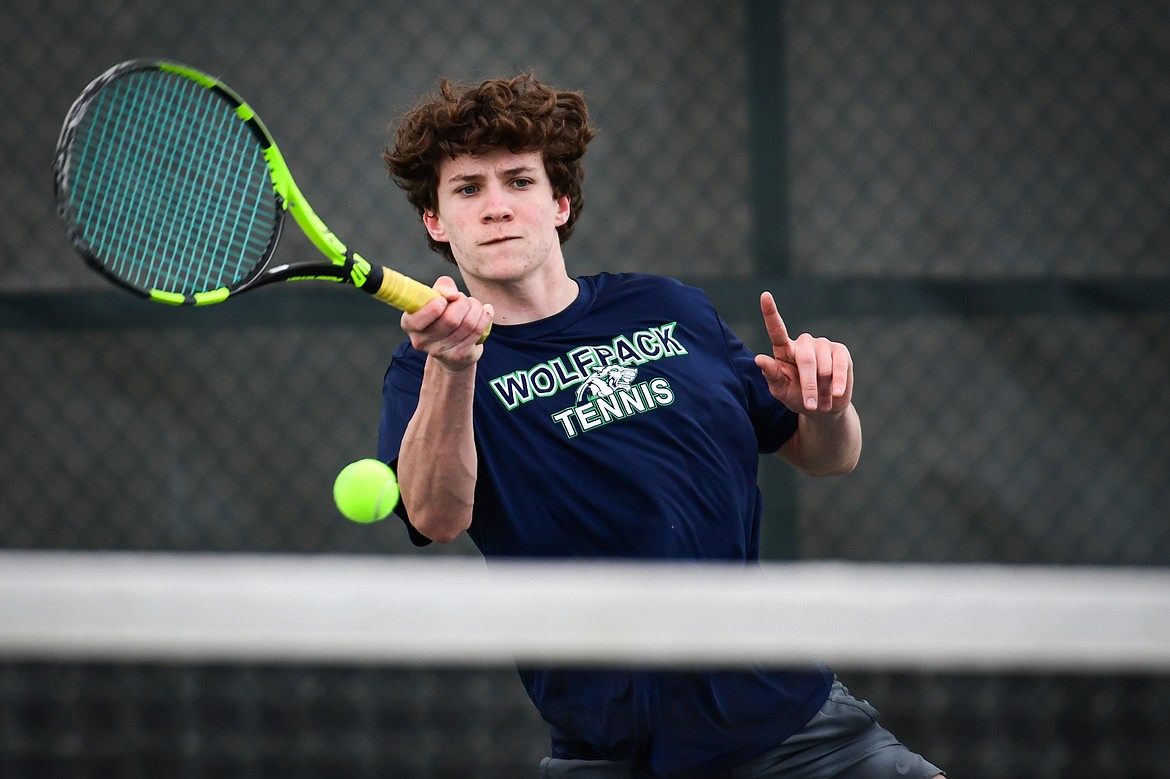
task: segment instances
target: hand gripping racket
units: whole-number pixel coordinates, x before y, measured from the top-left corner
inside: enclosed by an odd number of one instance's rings
[[[299,190],[275,142],[253,109],[221,81],[192,68],[165,60],[135,60],[116,65],[93,81],[73,104],[65,119],[54,157],[55,195],[70,239],[89,265],[117,284],[151,300],[174,305],[209,305],[270,282],[310,279],[348,283],[399,309],[414,312],[438,294],[435,290],[349,250],[315,214]],[[286,210],[326,259],[280,264],[273,262]]]

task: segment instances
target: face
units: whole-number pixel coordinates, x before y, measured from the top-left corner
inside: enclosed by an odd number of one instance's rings
[[[439,170],[438,213],[424,215],[423,220],[433,240],[449,243],[465,281],[498,284],[518,283],[548,273],[564,273],[564,263],[556,230],[569,216],[569,198],[554,196],[539,152],[512,153],[505,149],[478,155],[463,155],[444,161]]]

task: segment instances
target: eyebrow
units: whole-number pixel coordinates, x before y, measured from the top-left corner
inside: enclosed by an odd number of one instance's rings
[[[499,172],[501,177],[507,178],[523,174],[533,175],[537,169],[533,166],[524,165],[507,169]],[[463,182],[473,182],[481,180],[486,177],[480,173],[471,173],[451,176],[447,181],[450,183]]]

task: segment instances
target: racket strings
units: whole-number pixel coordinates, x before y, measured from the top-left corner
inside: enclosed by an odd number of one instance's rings
[[[211,90],[181,76],[154,70],[126,73],[98,92],[78,128],[71,165],[71,198],[77,224],[107,272],[136,287],[190,294],[239,283],[266,257],[280,218],[260,143],[226,100]]]

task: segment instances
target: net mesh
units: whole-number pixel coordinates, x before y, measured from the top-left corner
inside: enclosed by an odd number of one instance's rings
[[[362,556],[287,556],[0,553],[0,754],[6,776],[32,777],[74,766],[81,772],[150,775],[530,776],[548,748],[546,730],[523,693],[511,663],[686,669],[803,662],[810,652],[829,662],[846,686],[881,709],[883,721],[903,742],[955,774],[979,766],[999,776],[1020,776],[1159,775],[1168,753],[1158,701],[1169,691],[1170,645],[1170,571],[1150,569],[1080,569],[1038,566],[914,566],[807,563],[765,564],[760,571],[707,565],[497,563]]]

